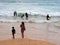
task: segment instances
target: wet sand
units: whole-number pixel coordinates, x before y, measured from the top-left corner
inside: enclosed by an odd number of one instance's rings
[[[17,39],[13,40],[8,40],[0,41],[0,45],[55,45],[55,44],[45,41],[40,40],[36,40],[26,39]]]

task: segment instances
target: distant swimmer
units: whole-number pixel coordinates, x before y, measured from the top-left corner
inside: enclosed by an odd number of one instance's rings
[[[51,16],[50,18],[49,14],[47,14],[46,19],[49,20],[50,20]]]
[[[17,12],[15,10],[14,12],[14,16],[17,16]]]
[[[25,14],[21,15],[21,18],[25,17],[24,16],[24,15]]]
[[[28,13],[25,13],[26,18],[28,21]]]

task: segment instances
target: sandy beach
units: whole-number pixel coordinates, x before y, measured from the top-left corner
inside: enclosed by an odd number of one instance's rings
[[[36,40],[26,39],[17,39],[13,40],[8,40],[0,41],[0,45],[55,45],[55,44],[45,41],[40,40]]]
[[[18,22],[14,23],[9,22],[11,23],[0,23],[0,45],[21,45],[19,44],[24,45],[55,45],[60,42],[60,38],[58,37],[60,33],[59,33],[58,29],[59,31],[59,27],[54,27],[54,25],[51,25],[55,23],[48,23],[50,24],[46,23],[25,23],[26,28],[25,32],[24,36],[25,35],[24,39],[21,38],[20,25],[22,23]],[[11,27],[14,26],[16,30],[15,39],[14,41],[12,38],[11,31]],[[29,41],[30,41],[30,42],[29,43]]]

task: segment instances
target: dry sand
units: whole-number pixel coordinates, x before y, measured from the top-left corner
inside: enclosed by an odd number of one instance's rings
[[[0,45],[54,45],[57,44],[57,40],[59,40],[57,36],[56,37],[57,32],[55,30],[55,33],[53,29],[55,29],[51,27],[52,25],[51,24],[43,23],[25,23],[26,29],[25,33],[24,36],[25,34],[25,39],[21,39],[20,26],[21,23],[17,22],[19,23],[0,23]],[[11,31],[11,27],[14,26],[16,30],[15,39],[14,41],[12,38]],[[53,31],[52,32],[52,30],[53,30]],[[54,38],[53,39],[53,37],[54,37]],[[55,43],[56,44],[54,44],[54,43]]]

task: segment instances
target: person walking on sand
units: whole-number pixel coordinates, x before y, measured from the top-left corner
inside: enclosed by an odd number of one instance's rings
[[[15,39],[15,35],[14,37],[16,31],[15,30],[13,26],[12,29],[12,33],[13,39]]]
[[[21,31],[22,37],[23,39],[24,37],[25,25],[23,21],[20,26],[21,27]]]

